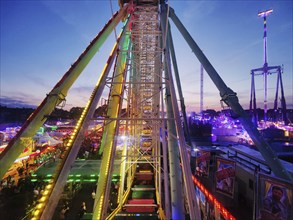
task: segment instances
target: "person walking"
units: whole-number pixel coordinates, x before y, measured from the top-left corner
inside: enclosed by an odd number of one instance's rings
[[[60,219],[66,219],[66,216],[68,212],[69,208],[68,206],[63,206],[62,210],[61,208],[60,217],[59,215]]]
[[[81,220],[86,211],[86,206],[85,202],[82,202],[81,208],[79,213],[79,217]]]
[[[93,200],[95,200],[96,194],[94,190],[91,195]]]

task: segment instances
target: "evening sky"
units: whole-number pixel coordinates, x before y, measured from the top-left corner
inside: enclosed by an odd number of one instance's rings
[[[1,0],[1,38],[0,59],[1,71],[0,104],[9,107],[37,107],[46,96],[107,22],[119,8],[116,0],[68,1],[15,1]],[[249,106],[251,79],[250,70],[263,66],[263,18],[258,17],[257,12],[273,8],[273,13],[267,17],[268,43],[268,64],[271,66],[284,65],[283,81],[287,108],[293,108],[293,96],[292,51],[293,45],[292,34],[293,30],[292,1],[279,0],[271,1],[240,1],[236,0],[224,1],[211,0],[205,1],[189,1],[169,0],[170,6],[174,8],[176,14],[227,85],[235,91],[241,103],[246,110]],[[200,103],[200,64],[183,38],[170,20],[181,82],[187,111],[199,111]],[[84,107],[98,79],[114,43],[115,37],[114,32],[68,92],[66,110],[76,106]],[[204,79],[204,108],[221,109],[219,92],[206,73]],[[273,74],[268,77],[269,108],[272,108],[276,89],[277,75]],[[263,77],[259,75],[256,79],[256,86],[258,107],[263,108]],[[120,32],[122,23],[116,27],[116,33]]]

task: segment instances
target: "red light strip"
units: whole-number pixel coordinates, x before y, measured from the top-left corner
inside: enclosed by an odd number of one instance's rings
[[[236,220],[236,218],[230,213],[228,211],[214,196],[210,193],[209,192],[193,175],[192,177],[193,181],[196,185],[204,194],[214,205],[224,216],[226,219],[231,220]]]

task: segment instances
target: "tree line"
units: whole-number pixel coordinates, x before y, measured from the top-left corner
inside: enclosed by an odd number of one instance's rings
[[[35,109],[33,108],[14,108],[3,106],[0,105],[0,122],[1,124],[6,123],[24,123],[29,116],[33,113]],[[48,120],[69,119],[75,119],[75,120],[79,119],[79,118],[82,113],[84,109],[83,107],[74,107],[69,110],[69,111],[59,108],[55,108],[53,112],[48,116]],[[94,117],[103,116],[106,114],[107,105],[104,105],[97,108],[94,114]]]

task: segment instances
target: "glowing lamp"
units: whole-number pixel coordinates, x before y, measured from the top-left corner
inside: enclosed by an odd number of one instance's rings
[[[261,12],[259,12],[258,15],[260,17],[264,17],[272,13],[273,11],[273,9],[271,9]]]

